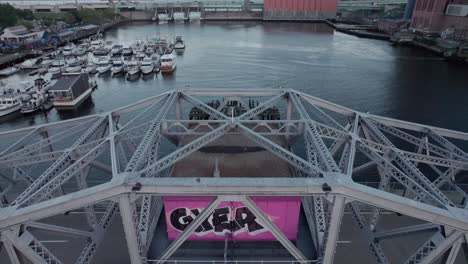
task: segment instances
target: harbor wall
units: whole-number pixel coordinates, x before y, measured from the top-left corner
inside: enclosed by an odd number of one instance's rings
[[[276,239],[265,225],[241,202],[221,202],[207,220],[202,223],[188,239],[198,241],[224,241],[227,235],[230,240],[243,241],[275,241]],[[165,196],[164,201],[165,215],[167,226],[167,231],[169,240],[173,240],[177,238],[194,219],[215,197],[197,196]],[[301,201],[301,197],[290,197],[265,196],[261,197],[251,197],[255,203],[286,236],[289,240],[296,240],[297,236]]]
[[[154,16],[154,12],[142,11],[120,11],[119,14],[123,17],[130,20],[152,20],[153,16]]]

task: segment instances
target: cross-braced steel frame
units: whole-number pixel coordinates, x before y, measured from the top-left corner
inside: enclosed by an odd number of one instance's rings
[[[162,196],[190,195],[214,197],[212,201],[161,255],[156,263],[162,263],[169,259],[216,207],[221,201],[241,201],[250,210],[299,263],[307,263],[305,256],[257,206],[250,196],[300,196],[319,263],[333,263],[344,212],[349,212],[363,236],[372,258],[378,263],[390,263],[381,242],[386,239],[408,236],[422,232],[433,233],[404,263],[431,263],[443,256],[445,263],[454,263],[460,248],[468,239],[468,205],[466,192],[457,183],[457,176],[468,170],[468,155],[462,148],[468,141],[468,133],[417,124],[355,111],[294,90],[284,89],[246,90],[182,89],[167,92],[110,112],[0,133],[0,142],[4,145],[0,154],[1,199],[0,218],[1,243],[12,263],[21,263],[24,257],[35,263],[64,263],[35,236],[32,230],[38,229],[87,238],[75,263],[92,263],[114,216],[120,215],[122,222],[131,263],[144,263],[163,207]],[[221,170],[219,177],[171,177],[175,165],[202,148],[228,135],[241,136],[270,152],[289,165],[292,174],[253,178],[225,178]],[[40,220],[74,210],[85,212],[88,230],[45,223]],[[378,229],[384,209],[421,220],[427,223],[388,230]],[[188,111],[194,107],[209,116],[209,120],[188,120]],[[263,114],[274,106],[281,110],[280,120],[264,120]],[[233,100],[245,110],[236,116],[224,110]],[[377,185],[366,185],[357,180],[362,172],[375,179]],[[214,107],[206,102],[214,98],[221,101],[219,107]],[[367,217],[361,210],[370,210]],[[254,99],[262,103],[251,103]]]

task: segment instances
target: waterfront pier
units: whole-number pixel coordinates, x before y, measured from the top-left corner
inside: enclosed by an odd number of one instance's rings
[[[6,180],[1,187],[0,234],[6,257],[14,264],[25,258],[34,263],[103,263],[114,255],[122,256],[123,263],[337,263],[345,251],[351,249],[358,263],[432,263],[441,257],[445,263],[463,263],[468,231],[467,192],[457,184],[457,178],[468,169],[468,155],[464,149],[468,140],[468,133],[414,123],[361,112],[291,89],[186,89],[168,91],[113,111],[0,133],[0,176]],[[188,118],[195,107],[202,119]],[[62,236],[67,238],[66,243],[50,243]],[[344,241],[350,233],[357,238],[348,244]],[[266,117],[273,109],[278,109],[276,118]],[[232,108],[233,102],[244,109],[237,112]],[[217,99],[220,105],[208,104]]]

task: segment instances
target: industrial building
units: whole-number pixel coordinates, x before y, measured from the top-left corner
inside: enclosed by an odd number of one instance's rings
[[[305,19],[303,20],[316,19],[327,19],[336,17],[336,12],[338,4],[338,0],[264,0],[264,19],[271,20],[298,20]]]
[[[468,40],[468,0],[416,0],[411,23],[410,28],[422,32],[429,34],[437,34],[447,33],[443,35],[451,35],[463,39]]]

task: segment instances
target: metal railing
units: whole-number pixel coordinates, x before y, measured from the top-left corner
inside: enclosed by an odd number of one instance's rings
[[[146,264],[164,263],[169,264],[202,264],[200,263],[209,264],[309,264],[318,263],[320,260],[305,260],[301,261],[295,260],[146,260]]]

